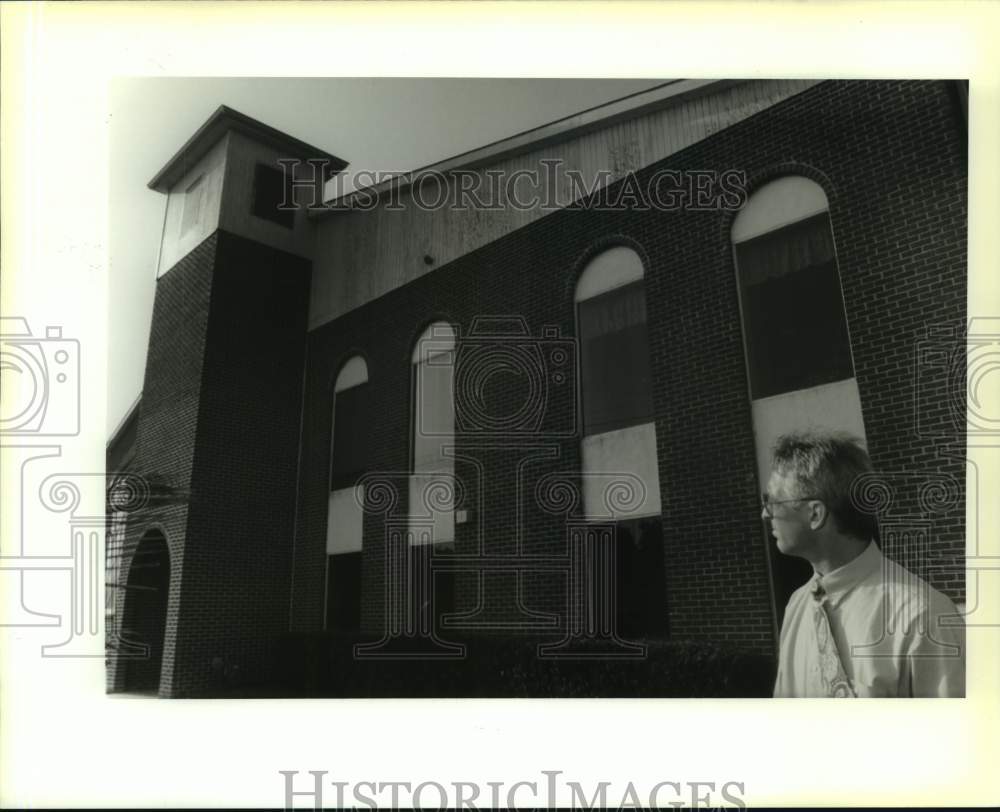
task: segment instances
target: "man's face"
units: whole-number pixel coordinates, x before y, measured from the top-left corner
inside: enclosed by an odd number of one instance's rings
[[[800,495],[797,484],[791,475],[774,472],[770,473],[767,490],[771,502],[770,511],[772,515],[769,517],[762,511],[764,518],[769,519],[772,533],[775,538],[778,550],[784,554],[806,558],[816,540],[809,523],[808,503],[804,501],[793,501]]]

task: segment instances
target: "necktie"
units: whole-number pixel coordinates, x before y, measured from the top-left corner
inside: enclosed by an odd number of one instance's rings
[[[814,599],[814,618],[816,638],[818,646],[820,677],[827,696],[840,698],[855,697],[856,695],[846,675],[835,640],[832,633],[829,615],[830,608],[827,595],[818,579],[812,583],[811,592]]]

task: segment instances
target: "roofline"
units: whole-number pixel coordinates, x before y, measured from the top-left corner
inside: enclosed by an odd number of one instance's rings
[[[106,447],[110,447],[118,439],[118,435],[122,432],[131,419],[135,416],[142,398],[141,391],[129,408],[113,430],[110,435],[106,443]]]
[[[360,193],[378,196],[391,189],[403,191],[413,184],[412,176],[424,174],[430,175],[478,168],[537,149],[574,138],[595,130],[694,98],[707,92],[736,84],[747,80],[691,79],[678,79],[610,101],[417,169],[392,179],[361,190],[356,190],[327,202],[324,206],[311,211],[312,217],[321,218],[332,213],[356,210],[345,204]]]
[[[304,159],[319,158],[326,160],[328,164],[327,171],[329,175],[342,170],[348,165],[346,161],[224,105],[220,105],[215,111],[147,184],[148,188],[166,193],[206,154],[219,139],[229,131],[234,130],[263,143],[287,152],[290,156]]]

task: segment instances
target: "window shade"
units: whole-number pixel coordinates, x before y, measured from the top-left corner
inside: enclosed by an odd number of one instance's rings
[[[850,378],[853,374],[845,312],[828,213],[824,213],[734,246],[740,282],[753,399],[759,399]]]
[[[370,413],[369,387],[366,383],[335,393],[333,431],[333,443],[330,486],[332,490],[353,485],[359,475],[366,470],[369,460],[370,435],[368,417]]]
[[[578,318],[581,348],[583,415],[585,434],[590,435],[648,422],[653,415],[646,320],[645,294],[642,282],[627,285],[578,303]]]

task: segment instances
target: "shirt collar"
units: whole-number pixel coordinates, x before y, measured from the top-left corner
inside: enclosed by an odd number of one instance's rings
[[[882,555],[876,543],[872,540],[868,546],[861,554],[846,564],[822,576],[815,572],[810,583],[810,589],[814,594],[819,586],[825,592],[831,605],[836,606],[844,596],[848,593],[859,583],[874,573],[880,570],[882,562]]]

